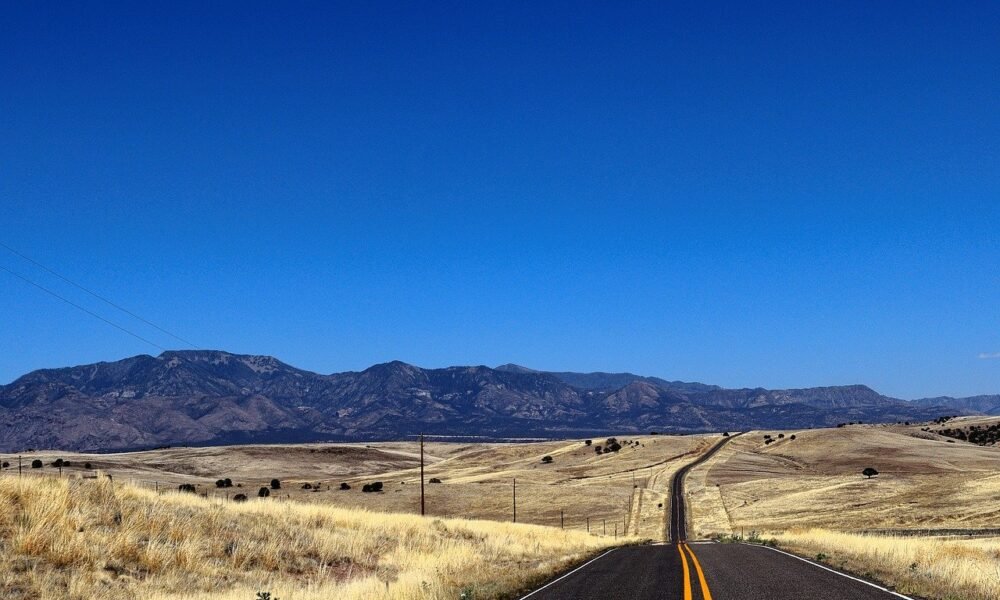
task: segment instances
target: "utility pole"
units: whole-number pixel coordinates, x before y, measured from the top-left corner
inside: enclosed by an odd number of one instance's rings
[[[421,516],[425,516],[424,473],[424,436],[422,432],[420,435],[420,512]]]
[[[517,521],[517,507],[516,484],[516,478],[513,478],[513,484],[512,488],[513,492],[513,522],[516,523]]]

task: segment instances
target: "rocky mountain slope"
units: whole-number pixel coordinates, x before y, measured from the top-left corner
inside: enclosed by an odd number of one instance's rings
[[[675,432],[821,426],[859,420],[867,422],[929,419],[944,414],[962,414],[978,411],[934,400],[911,403],[885,397],[862,385],[788,390],[728,389],[697,383],[675,382],[629,374],[547,373],[510,365],[494,369],[483,366],[424,369],[400,362],[379,364],[362,371],[325,375],[297,369],[271,357],[238,355],[217,351],[170,351],[155,357],[143,355],[114,362],[34,371],[0,388],[0,452],[10,452],[32,448],[95,450],[148,448],[162,445],[398,438],[422,432],[442,435],[506,437],[591,435],[648,431]]]

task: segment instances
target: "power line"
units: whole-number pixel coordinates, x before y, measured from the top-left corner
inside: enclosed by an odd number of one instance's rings
[[[189,346],[194,349],[201,349],[191,342],[155,324],[99,294],[73,281],[50,268],[27,256],[0,241],[0,246],[17,256],[27,261],[69,284],[102,301],[120,311]]]
[[[25,277],[0,265],[0,269],[45,292],[82,311],[129,335],[142,341],[163,351],[167,351],[167,349],[125,328],[75,303],[60,295]]]

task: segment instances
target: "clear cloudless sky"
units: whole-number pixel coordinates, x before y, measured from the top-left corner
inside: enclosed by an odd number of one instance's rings
[[[202,348],[274,355],[296,366],[322,372],[355,370],[395,358],[426,367],[513,362],[551,370],[622,370],[730,386],[782,387],[863,383],[900,398],[1000,392],[1000,5],[996,2],[399,2],[241,2],[16,2],[0,8],[0,241]],[[0,383],[29,371],[160,352],[0,270]],[[0,247],[0,264],[165,348],[185,345],[111,308]]]

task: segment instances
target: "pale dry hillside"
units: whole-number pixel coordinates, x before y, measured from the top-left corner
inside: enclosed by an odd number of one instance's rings
[[[617,452],[597,454],[595,447],[606,444],[607,438],[594,438],[589,446],[582,440],[523,443],[426,443],[426,480],[441,480],[426,485],[426,507],[428,515],[505,521],[513,519],[513,481],[517,480],[517,521],[584,531],[603,532],[662,539],[668,510],[668,491],[671,474],[719,440],[719,436],[647,436],[618,436],[623,447]],[[38,457],[47,465],[41,472],[53,473],[50,463],[59,457],[72,462],[65,474],[90,474],[82,468],[86,463],[113,475],[116,481],[131,481],[149,488],[174,489],[181,483],[195,484],[199,492],[222,500],[237,493],[253,494],[273,478],[281,480],[281,490],[273,493],[277,499],[399,513],[419,513],[419,446],[415,441],[365,444],[320,444],[183,448],[112,454],[79,454],[60,452],[42,452],[23,455],[25,464]],[[361,490],[365,482],[382,481],[384,492],[368,495]],[[216,489],[215,480],[229,478],[242,488]],[[351,486],[351,490],[339,490],[341,482]],[[544,456],[551,456],[551,463],[543,463]],[[16,462],[9,454],[4,460]]]
[[[418,598],[503,597],[615,543],[612,539],[539,526],[453,519],[433,518],[267,500],[231,503],[176,492],[158,493],[102,477],[95,479],[4,476],[0,478],[0,595],[7,600],[54,599],[254,600],[258,591],[269,591],[283,600]]]
[[[851,426],[840,428],[779,432],[751,432],[736,439],[688,476],[693,530],[704,536],[745,531],[780,532],[795,528],[817,527],[843,531],[985,529],[1000,527],[1000,507],[995,500],[1000,494],[1000,448],[978,446],[964,442],[950,443],[938,435],[926,440],[916,436],[920,428],[888,426]],[[881,473],[870,481],[860,474],[869,465]],[[778,441],[765,445],[763,434],[768,433]]]

